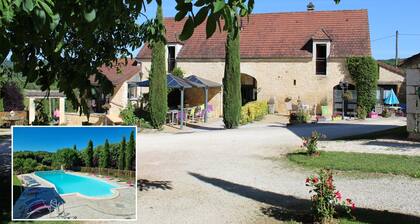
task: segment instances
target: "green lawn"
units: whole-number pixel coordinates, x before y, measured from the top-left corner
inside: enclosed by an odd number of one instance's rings
[[[321,151],[320,156],[314,157],[307,156],[305,153],[295,153],[287,155],[289,160],[305,167],[314,168],[326,168],[334,170],[349,171],[357,171],[369,173],[378,173],[402,175],[418,178],[420,178],[420,156],[414,156],[391,155],[379,154],[359,153],[337,152],[327,152]]]

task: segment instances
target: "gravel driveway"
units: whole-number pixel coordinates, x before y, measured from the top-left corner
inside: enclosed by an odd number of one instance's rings
[[[143,180],[143,190],[139,192],[139,203],[138,207],[140,223],[273,223],[294,218],[282,209],[297,210],[308,209],[309,203],[308,189],[304,186],[304,180],[311,172],[291,164],[281,157],[301,144],[300,135],[305,135],[316,129],[328,135],[339,137],[338,128],[344,135],[353,134],[360,134],[401,125],[401,122],[388,120],[382,127],[375,123],[368,123],[329,125],[306,125],[299,127],[288,128],[279,123],[257,123],[234,130],[218,130],[176,134],[159,133],[155,134],[139,134],[138,139],[138,164],[139,178]],[[380,216],[383,210],[420,216],[420,180],[406,177],[373,175],[360,177],[355,175],[336,175],[337,187],[345,197],[350,197],[361,207]]]

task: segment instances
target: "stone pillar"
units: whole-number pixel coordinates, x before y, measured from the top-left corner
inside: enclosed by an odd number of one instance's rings
[[[59,113],[60,111],[59,124],[61,125],[66,123],[65,110],[65,97],[60,97],[59,100]]]
[[[35,115],[36,113],[35,108],[35,104],[34,99],[35,98],[29,97],[29,124],[33,124],[32,123],[35,119]]]

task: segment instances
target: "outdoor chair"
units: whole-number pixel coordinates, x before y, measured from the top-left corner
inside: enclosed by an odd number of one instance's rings
[[[188,114],[188,120],[192,122],[195,122],[195,118],[196,108],[194,107],[192,108],[191,108]]]
[[[183,123],[186,124],[187,118],[185,111],[184,111],[183,115],[180,110],[178,114],[177,112],[177,122],[175,123],[180,124],[181,120],[181,116],[183,116]]]

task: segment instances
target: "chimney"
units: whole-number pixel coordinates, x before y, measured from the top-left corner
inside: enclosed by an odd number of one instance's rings
[[[307,6],[307,11],[310,12],[315,10],[315,5],[311,2],[309,2]]]

